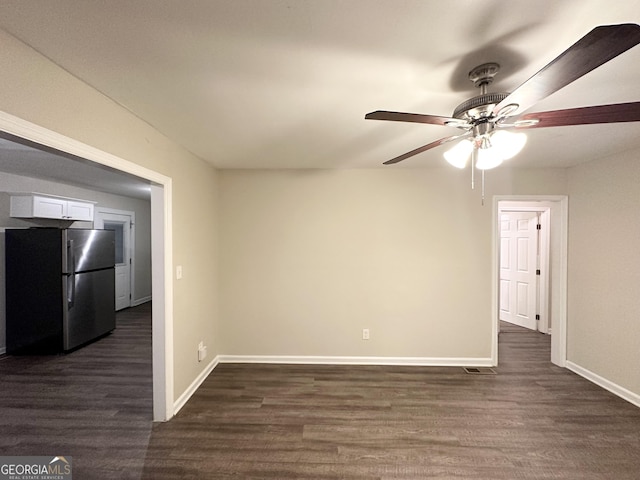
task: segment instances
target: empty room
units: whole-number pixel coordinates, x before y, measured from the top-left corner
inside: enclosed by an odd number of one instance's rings
[[[158,479],[199,478],[292,479],[636,479],[640,470],[640,214],[640,1],[362,0],[139,0],[132,2],[1,0],[0,7],[0,246],[3,250],[0,266],[0,476],[21,473],[36,458],[70,478]],[[17,295],[38,302],[46,295],[36,287],[15,288],[13,238],[18,230],[110,230],[129,282],[124,306],[114,307],[115,327],[77,346],[46,352],[15,348],[15,334],[31,319],[11,313]],[[103,217],[45,216],[24,202],[56,199],[70,207],[80,197]],[[74,303],[68,294],[47,315]],[[130,241],[118,241],[123,224],[131,228]]]

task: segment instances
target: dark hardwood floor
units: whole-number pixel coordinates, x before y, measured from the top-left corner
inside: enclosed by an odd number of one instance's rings
[[[144,470],[144,479],[242,478],[247,479],[571,479],[638,479],[640,475],[640,410],[583,379],[550,363],[550,337],[506,325],[500,339],[500,365],[496,375],[471,375],[458,368],[383,367],[371,366],[219,365],[173,421],[154,426]]]
[[[0,455],[72,456],[73,479],[140,479],[152,425],[151,319],[151,303],[117,312],[117,327],[113,333],[87,346],[65,355],[33,356],[5,356],[0,359]]]
[[[173,420],[159,425],[151,423],[150,314],[147,305],[120,314],[115,333],[75,353],[51,358],[7,357],[0,361],[0,451],[2,455],[72,455],[75,478],[80,479],[358,479],[402,480],[429,479],[640,479],[640,409],[577,376],[550,364],[550,342],[547,336],[505,325],[500,336],[500,364],[495,375],[467,374],[462,368],[220,364]]]

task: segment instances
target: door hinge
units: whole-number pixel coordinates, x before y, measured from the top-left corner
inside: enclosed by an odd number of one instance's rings
[[[538,314],[536,314],[535,318],[536,320],[540,320],[540,315]]]
[[[541,270],[539,269],[536,270],[536,275],[541,275]]]
[[[541,224],[537,224],[536,227],[537,230],[541,230]]]

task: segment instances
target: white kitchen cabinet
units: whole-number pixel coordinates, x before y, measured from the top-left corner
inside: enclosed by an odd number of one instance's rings
[[[15,195],[11,196],[10,205],[10,216],[16,218],[42,218],[77,221],[93,221],[94,213],[94,203],[92,202],[62,197],[37,194],[30,194],[26,195]]]

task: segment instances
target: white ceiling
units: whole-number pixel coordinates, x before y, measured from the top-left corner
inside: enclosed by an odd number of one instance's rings
[[[374,168],[392,157],[458,131],[441,126],[364,120],[365,113],[379,109],[449,116],[460,102],[478,94],[466,75],[473,66],[489,61],[501,63],[502,69],[490,91],[511,91],[597,25],[640,22],[640,0],[447,0],[85,0],[1,0],[0,27],[128,109],[178,143],[218,168]],[[568,166],[640,146],[640,122],[624,124],[551,128],[527,131],[530,140],[522,153],[510,161],[514,166]],[[640,100],[640,47],[635,47],[536,105],[534,111]],[[442,146],[385,169],[443,165]]]

